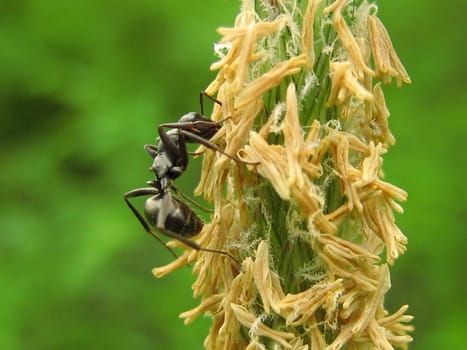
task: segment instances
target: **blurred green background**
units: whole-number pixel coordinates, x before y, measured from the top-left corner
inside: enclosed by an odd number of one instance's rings
[[[198,94],[216,75],[208,67],[213,62],[212,45],[219,38],[214,29],[233,24],[239,4],[236,0],[161,1],[151,0],[126,1],[94,0],[0,0],[0,283],[0,349],[167,349],[200,348],[210,322],[201,318],[187,328],[177,314],[196,305],[190,294],[193,277],[186,268],[159,280],[152,277],[150,268],[171,262],[171,255],[146,235],[123,201],[122,194],[149,179],[150,160],[142,146],[155,140],[158,123],[176,119],[187,111],[198,110]],[[416,328],[411,349],[459,349],[467,344],[465,322],[467,285],[464,247],[467,243],[465,232],[467,212],[465,175],[466,151],[466,27],[463,18],[467,9],[464,1],[450,3],[450,9],[442,9],[439,1],[380,1],[380,14],[414,83],[401,89],[390,87],[385,92],[391,113],[390,124],[398,141],[385,158],[386,179],[410,192],[404,215],[398,216],[398,223],[409,239],[409,250],[392,269],[393,288],[387,298],[388,308],[393,311],[402,304],[410,304]],[[199,161],[193,161],[189,175],[181,178],[181,187],[190,194],[197,182]]]

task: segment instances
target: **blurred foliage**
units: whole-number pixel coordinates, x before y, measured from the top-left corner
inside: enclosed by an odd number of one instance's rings
[[[154,141],[158,123],[176,119],[185,112],[198,109],[198,94],[214,77],[208,66],[213,62],[212,45],[218,38],[215,28],[232,24],[239,4],[235,0],[216,1],[202,0],[173,2],[146,0],[131,2],[103,0],[1,0],[0,5],[0,197],[0,349],[180,349],[188,347],[200,348],[210,320],[202,318],[186,328],[176,315],[196,304],[191,298],[192,277],[189,268],[159,280],[152,277],[150,268],[171,262],[172,256],[154,240],[147,237],[124,203],[121,194],[150,180],[148,170],[150,160],[141,146]],[[408,302],[416,318],[413,349],[438,348],[457,349],[467,342],[464,326],[467,286],[463,248],[466,244],[467,192],[464,177],[467,146],[465,48],[466,29],[462,18],[467,6],[459,0],[455,11],[441,10],[439,1],[380,1],[380,14],[414,83],[403,89],[389,88],[386,93],[392,130],[398,141],[385,158],[386,179],[409,191],[409,201],[403,205],[407,212],[398,218],[400,225],[409,238],[409,252],[397,262],[392,271],[393,288],[387,301],[390,310]],[[190,194],[197,181],[199,161],[194,161],[188,175],[181,179],[183,189]]]

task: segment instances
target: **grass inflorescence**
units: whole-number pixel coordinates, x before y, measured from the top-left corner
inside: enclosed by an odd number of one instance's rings
[[[205,341],[206,349],[381,349],[406,348],[411,339],[409,335],[411,316],[405,315],[406,305],[391,314],[384,308],[384,297],[390,287],[389,268],[406,249],[407,239],[395,223],[394,212],[403,212],[398,202],[407,200],[405,191],[383,180],[382,157],[396,141],[388,126],[388,113],[382,87],[395,79],[397,84],[410,83],[410,79],[393,48],[389,35],[377,15],[377,6],[370,1],[326,0],[245,0],[233,27],[217,29],[222,38],[215,50],[220,59],[210,67],[219,73],[205,91],[222,102],[222,106],[215,106],[211,119],[225,121],[222,128],[211,140],[229,154],[235,155],[249,163],[236,162],[219,153],[204,151],[202,178],[195,192],[213,203],[214,213],[196,241],[203,247],[229,252],[241,261],[241,266],[223,255],[189,249],[179,258],[167,266],[154,269],[154,274],[159,277],[191,262],[198,281],[193,285],[194,297],[201,297],[200,306],[181,315],[188,324],[201,314],[209,314],[214,322]]]

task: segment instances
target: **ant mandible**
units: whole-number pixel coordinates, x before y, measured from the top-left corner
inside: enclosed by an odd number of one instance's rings
[[[205,248],[189,239],[200,233],[205,224],[188,205],[172,194],[171,190],[179,195],[183,196],[172,183],[187,169],[189,156],[186,143],[198,143],[210,149],[221,153],[235,161],[250,164],[258,164],[243,161],[236,157],[226,153],[217,146],[209,141],[219,130],[223,121],[215,122],[204,116],[204,107],[203,98],[207,97],[217,104],[222,105],[219,101],[203,91],[200,94],[200,105],[201,113],[190,112],[182,116],[178,122],[161,124],[158,129],[159,137],[157,145],[145,145],[144,148],[153,159],[153,163],[149,170],[155,174],[155,180],[146,182],[149,187],[139,188],[125,193],[124,200],[144,228],[147,233],[153,236],[160,242],[176,257],[178,256],[163,241],[152,228],[165,235],[181,242],[194,249],[225,255],[240,265],[239,261],[227,251]],[[144,217],[129,200],[137,197],[152,196],[146,200],[144,208]]]

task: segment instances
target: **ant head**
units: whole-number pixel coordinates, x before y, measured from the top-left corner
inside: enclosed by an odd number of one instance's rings
[[[199,113],[197,112],[190,112],[184,115],[179,119],[179,123],[191,123],[199,121],[210,121],[210,120]]]
[[[179,128],[185,130],[202,138],[208,140],[214,136],[218,132],[221,127],[221,123],[213,121],[197,112],[189,112],[181,117],[178,122]],[[188,142],[199,142],[191,139],[190,136],[185,134],[185,140]]]

